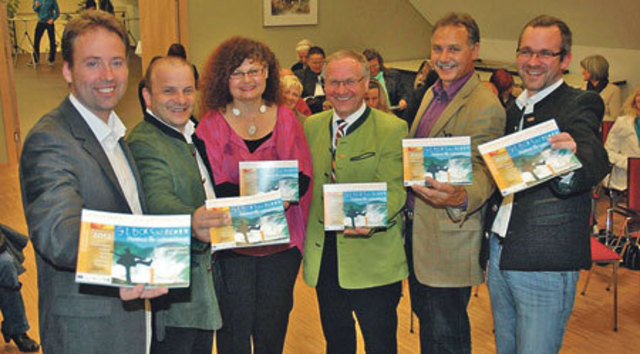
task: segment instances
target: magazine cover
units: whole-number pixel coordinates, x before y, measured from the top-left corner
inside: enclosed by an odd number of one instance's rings
[[[137,215],[113,213],[82,209],[76,276],[75,280],[79,283],[96,284],[121,287],[130,287],[140,283],[150,287],[159,287],[180,288],[189,286],[190,272],[191,215]]]
[[[570,150],[559,150],[551,148],[548,138],[560,132],[554,119],[553,119],[478,146],[478,148],[503,196],[515,193],[582,167],[581,163]]]
[[[206,205],[208,209],[222,210],[228,213],[231,224],[223,227],[211,228],[210,232],[212,247],[212,251],[233,248],[252,247],[276,244],[284,244],[289,243],[290,239],[287,220],[285,214],[283,201],[279,192],[270,192],[268,193],[251,196],[228,198],[222,198],[207,200]]]
[[[346,229],[359,227],[372,228],[383,228],[387,226],[387,183],[352,183],[350,184],[326,184],[323,186],[324,202],[324,214],[325,230],[330,231],[341,231]]]
[[[298,160],[282,160],[280,161],[247,161],[239,162],[240,196],[247,196],[274,191],[279,191],[282,195],[282,200],[290,202],[297,202],[299,198],[299,192],[298,181],[299,179]]]
[[[472,183],[471,138],[467,136],[460,137],[447,137],[403,139],[402,145],[403,153],[404,185],[409,186],[416,184],[425,185],[425,177],[429,177],[441,182],[456,185],[468,185]]]

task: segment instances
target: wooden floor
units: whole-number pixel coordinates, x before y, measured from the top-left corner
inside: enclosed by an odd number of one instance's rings
[[[562,353],[623,353],[640,352],[640,272],[635,272],[622,268],[619,273],[619,332],[612,332],[612,313],[613,296],[604,289],[611,276],[611,267],[596,267],[586,296],[577,295],[573,314],[569,320]],[[21,58],[16,69],[16,81],[23,137],[38,117],[58,104],[67,91],[61,76],[59,61],[53,69],[45,66],[35,70],[24,67],[25,58]],[[324,353],[324,345],[314,291],[299,278],[295,290],[295,303],[291,317],[284,353],[292,354]],[[479,288],[478,297],[472,297],[468,308],[471,320],[473,353],[495,353],[489,297],[486,286],[482,284]],[[27,232],[22,209],[16,167],[0,168],[0,221],[22,232]],[[28,320],[31,325],[30,335],[38,339],[36,271],[33,250],[30,244],[26,250],[26,273],[21,276]],[[140,76],[139,61],[134,57],[130,67],[129,90],[116,110],[130,130],[141,118],[135,88]],[[399,321],[398,336],[399,353],[419,353],[419,344],[416,320],[414,333],[410,333],[410,314],[407,288],[398,308]],[[0,342],[0,353],[18,353],[14,344],[6,345]],[[604,211],[606,201],[602,200],[598,207],[600,215]],[[582,288],[586,273],[583,272],[578,286]],[[364,353],[361,339],[359,339],[359,353]]]

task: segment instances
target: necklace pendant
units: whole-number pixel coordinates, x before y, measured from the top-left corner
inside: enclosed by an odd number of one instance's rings
[[[251,124],[248,128],[247,133],[248,131],[249,136],[253,136],[256,132],[257,130],[257,126],[256,128],[255,124]]]

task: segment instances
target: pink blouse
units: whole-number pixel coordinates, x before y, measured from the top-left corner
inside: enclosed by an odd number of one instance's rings
[[[233,130],[219,111],[208,111],[201,120],[196,129],[196,135],[205,142],[207,152],[216,185],[228,182],[239,185],[239,170],[238,165],[240,161],[281,160],[297,160],[300,172],[312,179],[312,165],[310,151],[302,128],[295,114],[289,109],[283,106],[278,106],[277,119],[274,129],[270,138],[264,142],[252,153],[248,149],[243,139]],[[237,249],[233,252],[247,255],[260,256],[273,254],[296,246],[302,254],[303,250],[310,203],[311,202],[313,181],[310,180],[308,190],[300,199],[298,204],[291,204],[286,213],[289,228],[290,238],[290,244]]]

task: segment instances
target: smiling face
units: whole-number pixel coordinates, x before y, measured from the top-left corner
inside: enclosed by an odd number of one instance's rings
[[[378,109],[379,107],[379,89],[377,88],[371,88],[367,90],[367,91],[364,98],[365,102],[369,107]]]
[[[282,92],[284,105],[293,110],[296,106],[301,96],[301,92],[295,87],[291,87],[284,89]]]
[[[461,25],[447,25],[437,29],[433,34],[431,40],[431,60],[445,88],[455,81],[463,77],[474,70],[474,60],[478,58],[479,48],[479,44],[470,45],[469,42],[467,29]]]
[[[192,68],[184,62],[163,60],[163,61],[154,65],[152,73],[151,86],[151,92],[146,88],[143,89],[143,95],[147,106],[154,114],[157,118],[181,131],[183,131],[185,125],[189,120],[192,113],[195,101],[195,82]]]
[[[321,54],[317,53],[315,53],[308,56],[307,65],[309,66],[310,70],[317,74],[321,73],[323,68],[324,62],[325,57]]]
[[[342,118],[346,118],[357,110],[362,106],[369,82],[368,74],[363,76],[363,64],[354,59],[349,57],[332,60],[327,66],[325,72],[325,89],[327,98],[331,103],[336,113]]]
[[[240,66],[234,70],[229,80],[229,90],[234,100],[243,101],[252,101],[261,99],[262,95],[265,91],[267,78],[269,74],[267,66],[263,63],[254,61],[249,59],[245,59]],[[233,74],[238,74],[237,76]]]
[[[569,66],[571,59],[571,53],[568,53],[563,56],[561,55],[548,58],[540,58],[539,55],[532,55],[528,58],[516,55],[516,65],[524,86],[531,96],[536,93],[553,84],[562,77],[562,72]],[[556,26],[549,27],[528,27],[524,30],[520,39],[519,50],[525,49],[533,52],[548,51],[558,54],[562,49],[562,41],[560,29]]]
[[[71,92],[87,109],[106,122],[111,112],[125,93],[128,80],[128,70],[126,58],[126,47],[119,36],[101,27],[96,28],[78,35],[73,42],[73,67],[66,60],[63,64],[63,78],[70,84]]]
[[[380,71],[380,64],[378,59],[376,58],[373,59],[368,61],[368,63],[370,71],[370,75],[371,77],[375,77]]]

